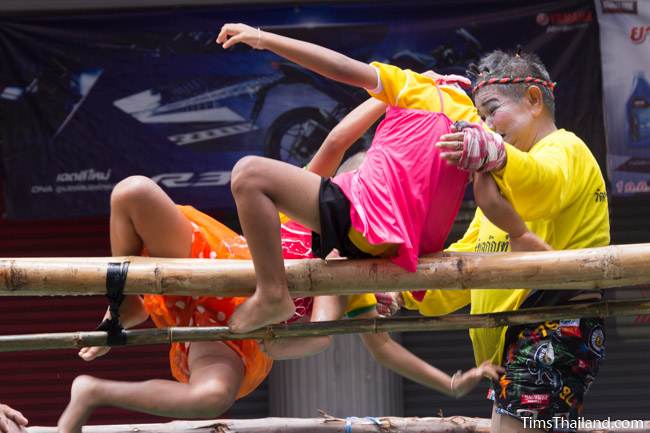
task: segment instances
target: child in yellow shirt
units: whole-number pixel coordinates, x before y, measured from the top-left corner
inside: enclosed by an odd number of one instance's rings
[[[554,116],[555,103],[553,92],[554,84],[539,58],[531,54],[495,52],[485,56],[473,71],[477,82],[474,88],[475,101],[484,123],[504,138],[506,158],[490,174],[500,191],[526,223],[528,229],[539,236],[554,249],[573,249],[603,246],[609,244],[609,219],[604,178],[594,157],[584,142],[570,132],[556,127]],[[545,322],[514,328],[470,329],[477,364],[489,360],[504,365],[507,373],[493,385],[495,404],[492,431],[523,431],[522,419],[526,417],[552,421],[556,417],[574,420],[581,414],[584,395],[597,373],[605,351],[605,336],[602,320],[595,318]],[[599,300],[599,292],[516,290],[428,291],[420,301],[405,293],[405,305],[428,315],[444,314],[471,303],[471,313],[476,314],[515,310],[519,308]],[[506,251],[515,246],[507,234],[514,226],[508,227],[481,203],[481,197],[477,196],[478,210],[463,238],[449,247],[449,251],[470,252],[491,252]],[[476,129],[468,134],[466,130],[443,136],[437,145],[448,150],[447,160],[460,165],[470,135],[474,134],[475,144],[489,148],[489,140],[482,140]]]

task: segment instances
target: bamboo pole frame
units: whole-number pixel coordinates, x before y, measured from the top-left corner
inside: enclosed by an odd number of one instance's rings
[[[473,288],[479,289],[500,288],[573,289],[597,289],[636,285],[650,282],[650,244],[633,244],[588,249],[540,252],[491,254],[471,253],[441,253],[421,259],[416,272],[410,273],[384,259],[354,260],[286,260],[286,266],[289,290],[293,296],[313,296],[329,294],[350,294],[377,291],[407,290],[426,288],[456,289]],[[107,263],[130,261],[124,294],[143,294],[243,296],[252,294],[256,281],[252,262],[243,260],[175,259],[134,257],[112,257],[108,258],[14,258],[0,259],[0,296],[91,295],[105,294]]]
[[[124,425],[84,426],[83,433],[306,433],[345,433],[346,421],[354,433],[488,433],[490,429],[490,420],[486,419],[462,417],[438,418],[412,418],[384,417],[376,418],[379,425],[367,419],[338,418],[327,416],[320,418],[273,418],[229,420],[189,421],[173,421],[168,423],[152,424]],[[56,433],[56,427],[30,427],[26,429],[28,433]]]
[[[377,417],[378,424],[368,419],[345,419],[326,416],[320,418],[274,418],[231,420],[224,419],[203,421],[173,421],[168,423],[84,426],[83,433],[305,433],[344,433],[348,422],[353,433],[488,433],[490,429],[490,419],[456,416],[444,418],[431,417],[423,418]],[[643,425],[629,428],[617,427],[604,428],[599,425],[578,429],[579,433],[650,433],[650,421],[642,421]],[[29,433],[56,433],[56,427],[30,427],[25,430]]]
[[[621,301],[607,301],[592,303],[524,309],[516,311],[472,315],[464,314],[457,314],[435,317],[406,317],[371,319],[361,319],[281,325],[274,325],[245,334],[233,334],[225,327],[177,327],[158,329],[139,329],[127,331],[127,345],[161,344],[174,342],[215,341],[270,338],[283,338],[362,333],[399,332],[458,330],[527,324],[553,320],[592,317],[607,317],[650,313],[650,298]],[[107,345],[107,333],[102,331],[0,336],[0,352],[36,350],[67,349]]]

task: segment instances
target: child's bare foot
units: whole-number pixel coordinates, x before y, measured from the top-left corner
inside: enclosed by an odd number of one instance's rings
[[[287,338],[268,340],[264,340],[263,345],[264,350],[273,360],[283,360],[296,359],[314,355],[323,351],[329,347],[331,339],[327,336],[311,337]]]
[[[95,391],[98,380],[90,376],[81,375],[77,377],[73,382],[71,388],[71,397],[68,405],[57,422],[58,433],[81,433],[82,427],[96,406],[96,398]]]
[[[110,351],[110,346],[95,346],[93,347],[85,347],[80,350],[78,354],[83,360],[87,361],[91,361],[95,359],[104,355]]]
[[[286,293],[280,298],[276,298],[260,294],[259,288],[255,294],[239,305],[231,317],[229,323],[230,330],[235,333],[246,333],[268,325],[282,322],[289,319],[295,311],[295,306],[290,296]]]
[[[525,231],[521,236],[515,237],[511,237],[510,240],[511,251],[515,252],[532,251],[550,251],[553,249],[539,237],[530,231]]]

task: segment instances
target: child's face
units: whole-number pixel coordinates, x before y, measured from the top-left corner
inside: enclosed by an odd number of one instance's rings
[[[489,128],[503,136],[505,141],[525,152],[532,146],[530,134],[531,130],[531,125],[535,117],[533,108],[526,97],[519,99],[515,99],[500,92],[497,86],[487,86],[479,90],[476,96],[476,105],[480,115],[487,124]]]

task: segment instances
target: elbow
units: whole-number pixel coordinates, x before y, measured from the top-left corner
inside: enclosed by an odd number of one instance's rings
[[[375,361],[385,366],[387,366],[390,355],[388,352],[388,345],[378,339],[370,337],[372,338],[363,338],[363,340],[367,349]]]
[[[386,368],[392,369],[392,365],[389,361],[390,358],[381,350],[373,350],[369,348],[370,349],[369,351],[374,360],[381,365]]]

